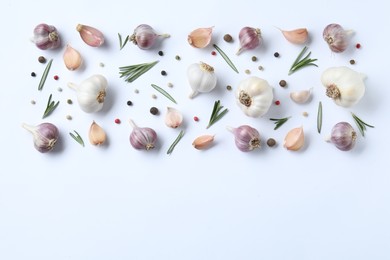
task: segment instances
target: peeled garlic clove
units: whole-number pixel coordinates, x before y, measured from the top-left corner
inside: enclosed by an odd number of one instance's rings
[[[197,137],[193,142],[192,144],[196,149],[201,150],[208,148],[212,143],[214,140],[214,135],[204,135]]]
[[[308,89],[310,90],[305,90],[293,92],[290,93],[290,98],[295,102],[299,104],[302,104],[306,102],[310,99],[312,91],[312,88]]]
[[[300,149],[301,149],[304,144],[304,134],[303,127],[299,127],[293,129],[288,132],[284,140],[284,147],[288,150],[296,151]]]
[[[102,33],[102,32],[95,28],[90,26],[79,24],[78,24],[76,28],[77,31],[79,32],[82,39],[86,44],[93,47],[97,47],[101,46],[104,42],[104,36]]]
[[[306,42],[308,38],[308,32],[306,28],[300,28],[292,30],[289,31],[281,30],[282,33],[286,40],[287,40],[291,43],[296,44],[302,44]]]
[[[89,132],[89,140],[92,145],[102,145],[106,140],[106,134],[102,127],[98,125],[94,120],[90,127]]]
[[[192,46],[196,48],[203,48],[209,45],[210,42],[212,37],[212,33],[213,27],[208,27],[210,28],[200,28],[196,29],[189,34],[188,37],[188,43]]]
[[[183,117],[180,111],[172,107],[167,107],[167,112],[165,118],[165,123],[168,127],[175,128],[179,127],[182,123],[183,119]]]
[[[82,58],[80,53],[75,49],[68,44],[66,47],[63,57],[64,63],[68,70],[72,70],[70,71],[76,70],[81,66],[82,62]]]

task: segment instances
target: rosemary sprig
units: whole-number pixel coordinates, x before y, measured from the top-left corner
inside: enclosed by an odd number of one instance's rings
[[[290,116],[288,117],[278,119],[274,118],[270,118],[271,121],[274,121],[275,126],[274,130],[276,130],[280,127],[292,117]]]
[[[310,52],[303,58],[302,58],[308,48],[306,45],[299,54],[298,56],[292,65],[289,71],[288,75],[290,75],[300,69],[307,66],[314,66],[318,67],[314,62],[318,60],[316,59],[310,59],[311,52]]]
[[[177,137],[171,145],[168,150],[167,153],[169,156],[172,153],[176,145],[177,145],[184,135],[185,131],[184,133],[184,129],[183,131],[182,129]]]
[[[84,145],[85,147],[84,142],[82,138],[76,130],[74,130],[74,133],[76,134],[71,133],[71,132],[69,133],[71,137],[81,145],[84,147]]]
[[[154,62],[138,64],[120,67],[119,66],[120,74],[120,78],[124,77],[126,82],[130,83],[134,81],[139,77],[148,71],[154,66],[158,63],[158,61],[154,61]]]
[[[318,106],[317,121],[317,127],[318,133],[321,133],[322,123],[322,102],[320,101]]]
[[[206,128],[207,129],[210,127],[225,115],[228,111],[227,107],[226,109],[224,109],[221,113],[221,111],[224,107],[220,105],[220,100],[216,101],[215,101],[214,105],[210,118],[209,123]]]
[[[126,45],[129,40],[129,35],[126,37],[124,42],[122,42],[122,37],[120,33],[118,33],[120,48],[121,51],[125,45]]]
[[[359,130],[363,137],[364,137],[364,131],[366,130],[366,126],[371,128],[375,128],[374,127],[373,125],[370,125],[366,123],[353,113],[351,111],[352,116],[355,121],[356,125],[357,125]]]
[[[43,87],[47,78],[49,72],[53,61],[53,59],[51,59],[48,63],[43,73],[40,81],[38,86],[38,90],[42,90]]]
[[[224,59],[228,64],[235,72],[239,73],[239,72],[233,63],[225,53],[215,44],[213,44],[214,47]]]
[[[51,100],[52,98],[52,94],[50,94],[48,101],[47,106],[44,112],[42,119],[48,116],[56,109],[59,104],[59,101],[56,102]]]
[[[177,104],[176,100],[167,92],[165,90],[158,86],[154,84],[151,84],[152,87],[156,90],[162,94],[174,103]]]

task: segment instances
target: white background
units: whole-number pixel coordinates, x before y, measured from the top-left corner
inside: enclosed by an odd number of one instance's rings
[[[0,259],[8,260],[21,259],[225,259],[390,259],[390,224],[388,154],[388,71],[389,50],[385,25],[388,21],[383,1],[241,1],[233,3],[224,1],[121,1],[69,1],[58,3],[47,1],[5,1],[1,5],[0,14],[3,33],[0,55],[0,70],[3,78],[0,107],[2,111],[0,193]],[[340,108],[325,96],[320,80],[321,72],[330,66],[348,66],[367,75],[366,94],[359,104],[350,109]],[[274,88],[275,99],[282,101],[280,106],[273,105],[266,116],[255,119],[246,117],[235,104],[233,93],[224,88],[229,84],[236,88],[241,80],[247,78],[244,69],[250,69],[253,75],[266,79]],[[86,114],[77,106],[75,93],[65,85],[70,81],[78,83],[95,73],[104,74],[109,83],[105,107],[100,113]],[[45,121],[55,123],[61,131],[59,144],[51,154],[40,154],[34,149],[31,135],[21,127],[21,123],[39,124],[50,92],[61,104]],[[356,149],[343,153],[324,140],[335,123],[346,120],[356,127],[349,113],[355,113],[376,128],[369,128],[364,139],[359,133]],[[219,82],[216,90],[190,100],[185,68],[192,63],[202,61],[214,66]],[[303,46],[289,44],[276,27],[287,29],[308,27],[311,39],[308,45],[319,67],[305,68],[291,76],[287,75],[289,67]],[[120,52],[117,34],[128,35],[140,23],[151,24],[158,32],[171,34],[171,38],[161,41],[155,49],[144,52],[130,43]],[[212,46],[202,50],[192,48],[186,41],[188,33],[195,28],[214,26],[213,41],[224,50],[240,70],[239,75],[232,71],[220,55],[211,56]],[[332,54],[322,39],[322,29],[333,21],[355,31],[350,47],[344,54]],[[246,123],[258,129],[262,137],[262,149],[249,153],[242,153],[235,147],[233,135],[224,129],[228,125],[235,127]],[[41,22],[55,25],[63,38],[63,47],[55,51],[40,51],[30,41],[33,28]],[[135,151],[129,144],[130,117],[139,125],[155,128],[159,136],[158,148],[150,152]],[[262,30],[264,42],[263,47],[237,55],[239,30],[245,26],[258,27]],[[82,42],[75,28],[78,22],[98,27],[106,35],[106,46],[93,49]],[[153,69],[130,85],[119,78],[118,66],[161,60]],[[289,152],[283,148],[283,138],[289,129],[304,126],[307,141],[300,152]],[[62,61],[62,53],[67,42],[82,53],[86,64],[81,71],[68,72]],[[107,131],[108,143],[105,147],[94,147],[88,143],[88,130],[93,119]],[[163,122],[166,106],[173,106],[182,111],[185,119],[181,129],[168,129]],[[219,99],[230,112],[210,129],[205,129],[214,101]],[[296,105],[288,99],[289,92],[313,87],[313,98],[307,105]],[[44,66],[36,62],[39,55],[55,59],[43,91],[36,90]],[[206,151],[197,151],[190,144],[200,134],[215,134],[215,145]],[[316,113],[319,100],[323,103],[324,122],[321,135],[316,131]],[[156,83],[170,92],[178,102],[176,106],[149,86]],[[187,132],[170,157],[165,152],[182,128]],[[293,116],[288,122],[275,132],[269,117]],[[67,135],[74,130],[78,131],[86,143],[84,149]],[[269,136],[275,138],[279,145],[271,149],[264,143]],[[232,34],[235,40],[230,45],[221,39],[226,32]],[[151,106],[159,107],[161,114],[153,117],[148,111]],[[286,90],[277,85],[281,78],[289,82]],[[363,45],[360,51],[353,47],[358,41]],[[123,120],[121,125],[114,124],[115,117]],[[75,101],[73,105],[65,104],[68,97]],[[163,69],[169,73],[165,78],[159,74]],[[282,55],[277,59],[272,56],[276,50]],[[349,65],[349,59],[356,59],[356,66]],[[255,63],[250,60],[254,54],[260,60]],[[39,75],[35,79],[29,75],[33,70]],[[127,100],[133,100],[133,107],[126,106]],[[55,73],[61,77],[59,81],[52,80]],[[72,122],[65,119],[67,114],[73,115]],[[199,116],[200,122],[193,122],[192,116]],[[160,49],[166,54],[162,57],[156,55]],[[175,84],[172,90],[166,86],[168,82]],[[181,61],[174,60],[177,53],[182,57]],[[310,113],[307,118],[302,116],[303,111]],[[30,102],[33,98],[37,103],[34,107]],[[265,71],[256,70],[261,64]]]

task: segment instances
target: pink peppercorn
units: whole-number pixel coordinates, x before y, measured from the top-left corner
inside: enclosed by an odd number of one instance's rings
[[[278,100],[276,100],[275,103],[275,105],[280,105],[280,101]]]
[[[113,121],[117,124],[120,124],[121,123],[120,119],[116,118],[118,119],[116,119]]]
[[[54,80],[58,80],[59,78],[58,74],[57,76],[56,74],[54,77]]]
[[[196,116],[194,116],[193,120],[194,118],[194,121],[198,122],[199,120],[200,119]]]

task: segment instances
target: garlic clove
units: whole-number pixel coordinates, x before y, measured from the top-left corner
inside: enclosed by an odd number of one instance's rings
[[[291,43],[296,44],[301,44],[305,43],[308,39],[308,32],[306,28],[297,28],[299,29],[289,30],[291,31],[282,30],[280,29],[285,39]]]
[[[200,28],[196,29],[189,34],[187,39],[189,44],[194,47],[197,48],[203,48],[209,45],[210,42],[212,37],[212,33],[213,27],[208,27],[210,28]]]
[[[179,127],[182,123],[183,119],[183,117],[180,111],[172,107],[167,107],[167,112],[165,118],[165,123],[168,127],[175,128]]]
[[[97,47],[101,46],[104,42],[104,36],[102,32],[95,28],[90,26],[79,24],[78,24],[76,28],[77,31],[79,32],[82,39],[86,44],[93,47]]]
[[[290,98],[295,102],[299,104],[301,104],[305,103],[310,99],[312,91],[312,88],[308,89],[310,90],[304,90],[293,92],[290,93]]]
[[[64,63],[68,70],[72,70],[70,71],[76,70],[81,66],[82,62],[82,58],[80,53],[75,49],[68,44],[66,47],[63,57]]]
[[[89,140],[92,145],[102,145],[106,140],[106,134],[102,127],[98,125],[95,121],[93,121],[90,127],[89,132]]]
[[[213,143],[214,139],[214,135],[203,135],[198,137],[193,141],[192,145],[193,145],[195,149],[201,150],[206,149]]]
[[[289,131],[286,136],[284,140],[284,147],[288,150],[297,151],[303,147],[304,143],[304,134],[303,127],[298,127]]]

